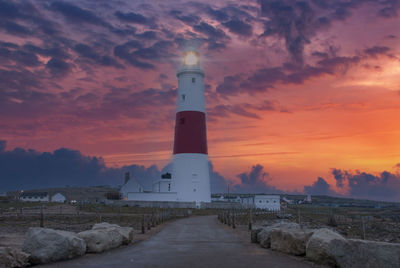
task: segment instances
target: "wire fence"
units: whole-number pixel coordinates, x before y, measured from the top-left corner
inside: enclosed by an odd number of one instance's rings
[[[179,218],[186,217],[191,215],[191,210],[187,209],[170,209],[138,208],[111,207],[103,206],[83,206],[79,207],[65,206],[56,206],[48,207],[41,205],[42,206],[14,209],[0,212],[0,226],[19,228],[25,229],[29,227],[42,227],[72,231],[78,232],[89,229],[96,223],[107,222],[111,224],[115,224],[132,227],[136,230],[140,230],[142,233],[166,221]]]
[[[297,223],[306,228],[317,228],[328,227],[334,229],[343,235],[347,237],[389,242],[400,242],[400,209],[394,209],[383,210],[375,209],[340,209],[321,207],[290,206],[278,211],[270,211],[250,209],[220,210],[218,213],[218,219],[222,222],[234,228],[238,226],[247,226],[251,230],[254,225],[260,226],[265,225],[269,225],[279,220],[283,220]]]

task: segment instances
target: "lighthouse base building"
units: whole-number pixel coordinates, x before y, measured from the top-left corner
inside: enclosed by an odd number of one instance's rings
[[[202,202],[211,203],[211,197],[208,154],[207,145],[205,104],[204,83],[204,72],[200,64],[199,55],[195,50],[189,50],[185,52],[182,64],[177,73],[178,81],[177,99],[176,106],[177,106],[174,143],[172,163],[172,174],[163,177],[154,183],[152,191],[143,191],[139,183],[133,179],[128,181],[122,186],[121,191],[124,200],[139,201],[161,201],[184,202],[196,202],[197,205]]]

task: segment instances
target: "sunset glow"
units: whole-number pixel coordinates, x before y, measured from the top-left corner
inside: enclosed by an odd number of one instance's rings
[[[399,177],[400,149],[400,31],[399,5],[358,1],[304,1],[302,5],[289,1],[212,1],[190,2],[183,5],[178,1],[94,1],[7,1],[10,11],[0,19],[17,25],[0,31],[0,140],[7,141],[7,152],[19,147],[40,152],[51,152],[62,147],[78,150],[85,155],[103,157],[107,167],[121,167],[134,164],[148,167],[155,164],[160,170],[169,163],[172,154],[177,83],[176,73],[184,55],[185,46],[190,41],[198,46],[205,75],[207,115],[208,152],[214,169],[232,186],[242,184],[238,174],[250,172],[253,166],[260,164],[267,175],[261,177],[267,185],[283,191],[302,192],[305,185],[312,185],[320,176],[339,194],[346,194],[350,190],[338,186],[332,170],[338,169],[355,174],[364,172],[378,176],[385,170]],[[198,64],[197,55],[190,53],[183,59],[186,64]],[[400,201],[400,188],[392,199]],[[384,13],[384,8],[391,8],[394,13]],[[76,16],[69,13],[72,9],[79,11]],[[33,15],[28,18],[25,14],[31,11]]]

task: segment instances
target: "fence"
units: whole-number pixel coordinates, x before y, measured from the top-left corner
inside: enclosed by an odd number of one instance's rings
[[[280,211],[266,211],[250,209],[233,209],[219,210],[218,214],[218,218],[221,222],[226,224],[235,228],[239,225],[246,226],[250,229],[255,225],[267,225],[277,220],[282,219],[298,223],[302,226],[308,228],[319,228],[328,226],[338,231],[343,235],[348,237],[390,242],[400,242],[400,211],[376,209],[340,209],[321,207],[291,206]]]
[[[93,224],[104,221],[117,224],[124,226],[130,226],[137,230],[141,230],[142,233],[166,221],[178,218],[187,217],[191,215],[191,210],[187,209],[139,208],[112,207],[106,206],[94,206],[90,205],[84,206],[70,206],[66,205],[47,207],[43,205],[42,206],[30,207],[7,210],[3,210],[0,214],[0,226],[19,228],[38,227],[44,227],[79,232],[85,230],[90,229]]]

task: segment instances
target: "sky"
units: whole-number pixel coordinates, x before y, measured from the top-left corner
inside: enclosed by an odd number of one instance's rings
[[[205,71],[208,142],[213,192],[226,191],[227,187],[236,192],[279,192],[324,194],[393,201],[400,201],[400,27],[400,0],[337,0],[171,1],[139,1],[105,0],[87,1],[0,0],[0,190],[61,185],[121,184],[125,170],[135,174],[145,183],[168,167],[172,153],[177,81],[176,74],[185,48],[188,44],[198,46]]]

